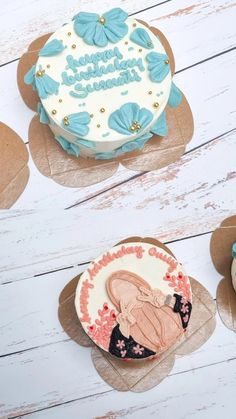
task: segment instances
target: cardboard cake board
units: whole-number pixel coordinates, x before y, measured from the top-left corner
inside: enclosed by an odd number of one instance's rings
[[[161,355],[148,360],[134,360],[125,362],[116,358],[110,354],[97,347],[84,331],[76,313],[74,302],[76,288],[81,275],[80,274],[67,284],[60,294],[58,315],[61,324],[66,333],[79,345],[92,348],[91,352],[92,360],[97,371],[102,378],[112,387],[120,391],[127,391],[142,392],[150,389],[157,385],[169,374],[173,367],[175,361],[175,357],[183,356],[201,347],[209,338],[212,334],[215,328],[215,304],[213,299],[208,292],[199,282],[192,278],[190,278],[192,288],[193,300],[193,307],[190,322],[187,331],[181,339],[171,348]],[[167,247],[157,240],[150,238],[131,237],[117,244],[127,243],[137,241],[150,243],[162,248],[167,251],[170,255],[174,256]]]
[[[222,321],[226,327],[236,332],[236,293],[232,284],[231,274],[232,254],[232,246],[235,241],[236,243],[236,215],[225,219],[217,229],[212,234],[210,246],[210,251],[213,263],[217,271],[225,277],[218,283],[217,292],[217,308]]]
[[[167,137],[160,137],[155,135],[146,144],[142,150],[130,152],[111,160],[97,160],[90,158],[74,157],[67,154],[55,140],[50,128],[46,125],[40,123],[37,115],[32,120],[29,129],[29,146],[32,157],[37,168],[44,175],[52,179],[56,182],[64,186],[73,187],[83,187],[98,183],[112,176],[117,170],[120,164],[131,170],[140,171],[156,170],[166,166],[174,162],[180,158],[184,152],[187,144],[191,140],[193,133],[193,119],[190,107],[184,95],[180,104],[177,108],[167,107],[167,121],[169,132]],[[19,62],[17,73],[18,88],[23,99],[27,106],[36,112],[37,104],[39,101],[37,94],[30,85],[25,85],[24,80],[24,76],[31,67],[37,61],[38,51],[45,43],[51,34],[47,34],[31,43],[27,51],[21,58]],[[175,65],[173,53],[169,44],[165,37],[157,28],[150,27],[154,34],[159,37],[169,57],[172,74],[174,74]],[[147,23],[140,21],[148,27]]]
[[[26,187],[29,177],[29,170],[27,165],[28,161],[28,151],[23,141],[12,129],[0,121],[0,170],[1,174],[0,179],[0,209],[8,209],[15,203]]]

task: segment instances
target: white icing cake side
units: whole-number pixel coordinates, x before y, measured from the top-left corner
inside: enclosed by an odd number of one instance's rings
[[[232,282],[235,292],[236,290],[236,258],[233,258],[231,269],[231,272]]]
[[[106,338],[104,342],[100,335],[94,335],[94,328],[99,327],[102,316],[104,304],[107,306],[107,313],[116,317],[120,310],[113,303],[109,297],[107,289],[107,280],[115,273],[125,271],[137,276],[147,283],[151,290],[160,290],[164,296],[172,297],[175,292],[191,303],[191,288],[189,280],[185,273],[181,264],[164,250],[152,244],[140,242],[134,242],[118,245],[114,247],[93,261],[81,276],[76,290],[75,303],[76,312],[86,333],[92,338],[96,344],[106,351],[108,351]],[[111,319],[111,328],[116,325],[116,321]]]
[[[163,111],[167,103],[170,92],[172,78],[170,70],[162,82],[152,82],[147,67],[146,55],[151,51],[165,54],[165,50],[157,37],[145,26],[129,17],[126,21],[128,28],[128,34],[116,43],[110,43],[105,47],[99,47],[85,43],[74,31],[73,22],[64,25],[51,36],[45,45],[54,39],[61,40],[66,48],[56,56],[39,56],[36,66],[36,72],[42,68],[51,78],[60,83],[58,95],[51,94],[45,99],[41,99],[44,108],[50,119],[50,127],[54,134],[61,136],[70,142],[75,143],[79,136],[71,133],[62,125],[63,118],[69,114],[80,112],[87,112],[92,115],[88,134],[80,138],[94,142],[96,148],[92,149],[80,145],[82,156],[92,156],[97,153],[110,152],[126,143],[139,137],[149,131]],[[115,49],[119,51],[120,57],[119,61],[131,59],[135,59],[139,62],[133,68],[137,74],[141,81],[132,81],[127,84],[89,93],[83,98],[73,97],[70,92],[79,93],[75,88],[76,84],[80,83],[84,89],[87,84],[120,77],[121,71],[117,69],[113,72],[86,80],[77,81],[69,85],[63,83],[68,83],[68,77],[74,77],[75,73],[71,68],[66,68],[68,64],[67,58],[70,54],[75,60],[88,55]],[[109,116],[123,105],[130,102],[138,104],[141,108],[145,108],[153,114],[153,120],[141,131],[128,135],[117,132],[108,125]],[[130,39],[131,32],[138,28],[145,28],[153,44],[153,49],[142,48]],[[86,71],[91,64],[86,64],[77,68],[77,73]],[[107,66],[113,63],[115,56],[105,62],[101,61],[97,64]]]

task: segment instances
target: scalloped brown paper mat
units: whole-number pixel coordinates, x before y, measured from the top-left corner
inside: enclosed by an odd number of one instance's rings
[[[225,326],[236,333],[236,293],[232,284],[231,274],[232,254],[232,246],[235,241],[236,243],[236,215],[225,219],[217,229],[212,234],[210,246],[210,251],[213,263],[217,271],[225,277],[218,283],[217,292],[217,308],[221,319]]]
[[[0,121],[0,196],[0,209],[8,209],[15,203],[24,190],[28,181],[29,175],[29,170],[27,165],[28,161],[28,151],[23,141],[12,129]]]
[[[112,176],[117,170],[120,164],[131,170],[140,171],[156,170],[166,166],[174,162],[180,158],[184,152],[187,144],[191,140],[193,133],[193,119],[190,107],[184,95],[181,104],[176,109],[167,107],[167,121],[170,134],[166,137],[153,136],[141,151],[131,152],[112,160],[99,160],[73,157],[67,154],[55,140],[50,128],[46,125],[41,124],[37,116],[32,119],[29,129],[29,145],[31,154],[35,164],[39,171],[44,175],[52,179],[56,182],[64,186],[73,187],[83,187],[98,183]],[[43,46],[48,38],[52,34],[47,34],[31,43],[27,51],[20,59],[17,72],[18,87],[22,97],[27,106],[36,111],[38,99],[37,93],[33,91],[32,87],[24,84],[24,75],[31,67],[36,62],[38,50]],[[150,27],[154,34],[159,37],[169,57],[172,74],[174,74],[175,65],[173,53],[169,44],[162,32],[155,28]],[[148,27],[147,23],[140,21]]]
[[[58,314],[61,325],[67,334],[80,345],[92,348],[91,354],[94,365],[100,376],[112,387],[120,391],[125,391],[142,392],[150,389],[159,384],[168,374],[172,370],[176,356],[183,356],[197,349],[210,338],[215,328],[215,304],[213,299],[208,292],[199,282],[190,277],[193,296],[193,308],[187,333],[182,338],[175,346],[171,348],[160,356],[152,360],[125,362],[115,358],[110,354],[102,350],[96,346],[84,331],[77,316],[74,304],[75,293],[80,274],[68,283],[61,293],[59,300],[59,307]],[[161,247],[173,256],[172,252],[162,243],[152,238],[131,237],[117,244],[132,242],[132,241],[147,242]]]

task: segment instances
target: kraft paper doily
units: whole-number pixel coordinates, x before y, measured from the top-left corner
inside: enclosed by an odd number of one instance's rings
[[[29,170],[27,165],[28,161],[28,151],[22,139],[9,127],[0,121],[0,170],[1,174],[0,179],[0,209],[8,209],[15,203],[24,190],[27,184],[29,176]]]
[[[190,322],[187,331],[179,342],[174,346],[157,358],[149,360],[127,362],[117,359],[110,354],[102,350],[96,346],[84,331],[78,318],[75,310],[74,301],[76,287],[81,274],[69,282],[62,291],[60,295],[58,315],[61,324],[66,333],[76,342],[82,346],[91,347],[91,355],[94,366],[101,377],[112,387],[120,391],[125,391],[142,392],[150,389],[159,384],[171,371],[174,365],[175,358],[181,356],[188,354],[202,346],[209,338],[212,334],[215,328],[215,304],[213,299],[205,288],[197,281],[190,277],[193,297],[193,305]],[[131,237],[117,244],[127,243],[135,241],[151,243],[166,250],[170,255],[174,256],[170,250],[163,244],[157,240],[150,238]]]
[[[212,260],[217,271],[225,277],[218,283],[217,292],[217,308],[222,321],[226,327],[236,332],[236,293],[232,284],[231,274],[232,254],[232,246],[235,241],[236,243],[236,215],[225,219],[217,229],[213,233],[211,238],[210,249]]]
[[[141,151],[131,152],[112,160],[102,160],[88,159],[80,157],[78,158],[68,155],[54,139],[52,132],[47,125],[44,125],[39,122],[38,116],[34,116],[29,127],[29,148],[34,162],[39,171],[44,175],[52,179],[56,182],[64,186],[73,187],[83,187],[98,183],[112,176],[117,170],[120,164],[129,169],[137,171],[146,171],[159,169],[168,165],[174,162],[180,158],[184,152],[187,144],[191,140],[193,133],[193,119],[190,107],[184,94],[181,103],[177,108],[166,107],[169,132],[168,137],[153,136]],[[27,51],[20,59],[17,72],[17,80],[20,93],[26,105],[31,109],[35,111],[39,100],[37,94],[32,88],[24,83],[24,75],[38,59],[38,51],[45,43],[51,34],[47,34],[37,39],[31,43]],[[159,37],[169,57],[172,75],[174,74],[175,66],[173,53],[167,40],[163,34],[156,28],[150,27],[153,33]],[[147,23],[140,21],[148,27]]]

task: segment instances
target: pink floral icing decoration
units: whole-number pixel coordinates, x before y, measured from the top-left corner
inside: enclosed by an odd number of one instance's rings
[[[88,333],[88,334],[93,341],[100,346],[101,346],[106,350],[110,349],[109,348],[110,337],[115,324],[117,324],[116,318],[117,316],[114,309],[110,309],[107,303],[103,303],[103,309],[98,309],[98,314],[99,318],[95,320],[95,323],[87,327]],[[120,345],[122,345],[122,341],[121,340]]]
[[[188,282],[188,277],[181,272],[178,273],[178,276],[173,275],[169,275],[171,274],[167,272],[163,279],[164,281],[168,281],[169,283],[168,285],[173,288],[175,292],[181,294],[184,300],[185,301],[180,300],[185,304],[187,301],[191,302],[191,294],[190,285]]]

